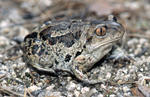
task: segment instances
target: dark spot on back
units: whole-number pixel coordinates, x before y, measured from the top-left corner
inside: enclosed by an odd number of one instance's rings
[[[59,43],[64,43],[65,46],[70,47],[74,44],[76,40],[79,40],[81,35],[81,31],[78,31],[74,33],[67,33],[66,35],[55,37],[55,39],[56,37],[55,42],[57,41]]]
[[[57,40],[55,37],[52,37],[48,39],[50,45],[52,45],[56,44]]]
[[[34,32],[28,35],[24,38],[24,40],[25,42],[27,38],[37,38],[37,32]]]
[[[45,55],[48,55],[48,51],[47,52],[46,50]]]
[[[86,45],[83,45],[84,50],[86,47]]]
[[[51,35],[51,26],[45,29],[40,32],[40,37],[42,37],[46,35],[47,34]]]
[[[66,30],[70,28],[71,24],[72,23],[67,22],[63,22],[61,23],[54,26],[51,26],[46,29],[44,29],[44,30],[40,32],[40,38],[45,41],[46,40],[48,40],[49,44],[52,45],[56,44],[57,43],[63,43],[66,47],[70,47],[74,44],[76,40],[79,40],[81,35],[81,31],[80,30],[76,31],[77,30],[76,27],[79,27],[74,25],[75,26],[75,30],[73,30],[77,32],[71,32],[61,36],[51,37],[52,32],[55,31],[55,32],[59,31],[61,33],[62,32],[63,34],[63,30]]]
[[[45,50],[46,49],[41,48],[39,52],[38,53],[39,56],[43,54]]]
[[[86,39],[88,40],[86,41],[87,43],[92,41],[93,36],[92,38],[92,36]]]
[[[38,45],[34,45],[32,48],[32,53],[33,55],[36,54],[39,48],[39,46]]]
[[[69,28],[71,24],[68,22],[63,22],[61,23],[51,27],[51,30],[59,31],[68,29]]]
[[[61,36],[55,38],[57,38],[57,42],[60,43],[64,43],[65,46],[70,47],[75,43],[74,37],[72,33],[68,33],[68,34]]]
[[[74,38],[77,40],[79,40],[80,37],[82,32],[81,31],[80,29],[79,31],[75,32],[77,33],[72,33],[74,34]]]
[[[75,56],[76,57],[80,55],[81,55],[82,51],[80,52],[78,51]]]
[[[59,63],[56,59],[55,62],[55,64],[58,64]]]
[[[72,56],[68,54],[67,54],[65,58],[65,62],[69,62]]]
[[[52,36],[49,34],[45,34],[47,35],[44,35],[40,38],[43,38],[41,39],[45,41],[46,40]]]
[[[30,47],[32,42],[32,40],[29,40],[28,43],[29,48]]]

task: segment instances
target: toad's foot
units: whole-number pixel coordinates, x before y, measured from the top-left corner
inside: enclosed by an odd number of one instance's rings
[[[132,61],[130,60],[135,61],[135,59],[125,51],[121,48],[119,47],[117,47],[113,52],[112,50],[112,54],[106,59],[110,59],[114,61],[115,62],[123,62],[124,61],[128,62]]]
[[[35,63],[37,64],[32,64],[32,67],[37,70],[37,71],[50,73],[56,75],[57,73],[51,68],[45,69],[47,68],[42,68],[39,64]]]
[[[75,64],[72,68],[72,70],[77,79],[78,79],[84,83],[87,84],[100,84],[104,82],[100,80],[92,80],[87,77],[88,76],[81,71],[83,70],[79,70],[78,66],[76,65]]]

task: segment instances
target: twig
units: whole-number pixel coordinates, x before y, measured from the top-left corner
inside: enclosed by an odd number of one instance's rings
[[[34,97],[26,87],[25,86],[25,90],[24,88],[25,92],[24,95],[29,94],[30,97]],[[26,97],[25,95],[24,97]]]
[[[18,59],[19,58],[23,56],[21,55],[17,56],[15,56],[8,58],[4,59],[3,61],[14,60]]]
[[[137,83],[132,81],[129,81],[125,82],[117,83],[113,82],[109,82],[112,84],[110,85],[116,86],[117,85],[130,84],[135,84]]]
[[[24,95],[14,91],[10,90],[9,87],[5,88],[1,86],[0,87],[0,92],[5,93],[9,95],[13,96],[17,97],[15,96],[24,97]],[[28,97],[30,96],[25,96]]]
[[[136,34],[127,34],[129,37],[133,37],[144,38],[150,39],[150,36],[145,34],[146,35]]]
[[[0,74],[0,79],[1,79],[7,76],[5,75],[7,74]]]

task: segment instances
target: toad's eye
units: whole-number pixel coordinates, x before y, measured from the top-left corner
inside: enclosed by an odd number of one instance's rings
[[[99,27],[95,29],[95,34],[98,36],[102,36],[106,35],[106,27]]]

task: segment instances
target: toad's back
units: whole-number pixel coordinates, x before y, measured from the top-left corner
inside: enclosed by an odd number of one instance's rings
[[[25,40],[24,47],[25,55],[25,59],[29,64],[33,64],[37,63],[41,68],[62,68],[66,69],[70,68],[69,65],[72,64],[72,59],[73,61],[74,57],[81,53],[84,44],[82,44],[83,41],[87,41],[86,40],[82,40],[81,37],[82,33],[86,33],[90,26],[90,23],[88,22],[83,22],[80,20],[72,20],[70,21],[62,21],[50,22],[52,21],[47,22],[41,26],[35,29],[32,33],[25,37],[24,42]]]

